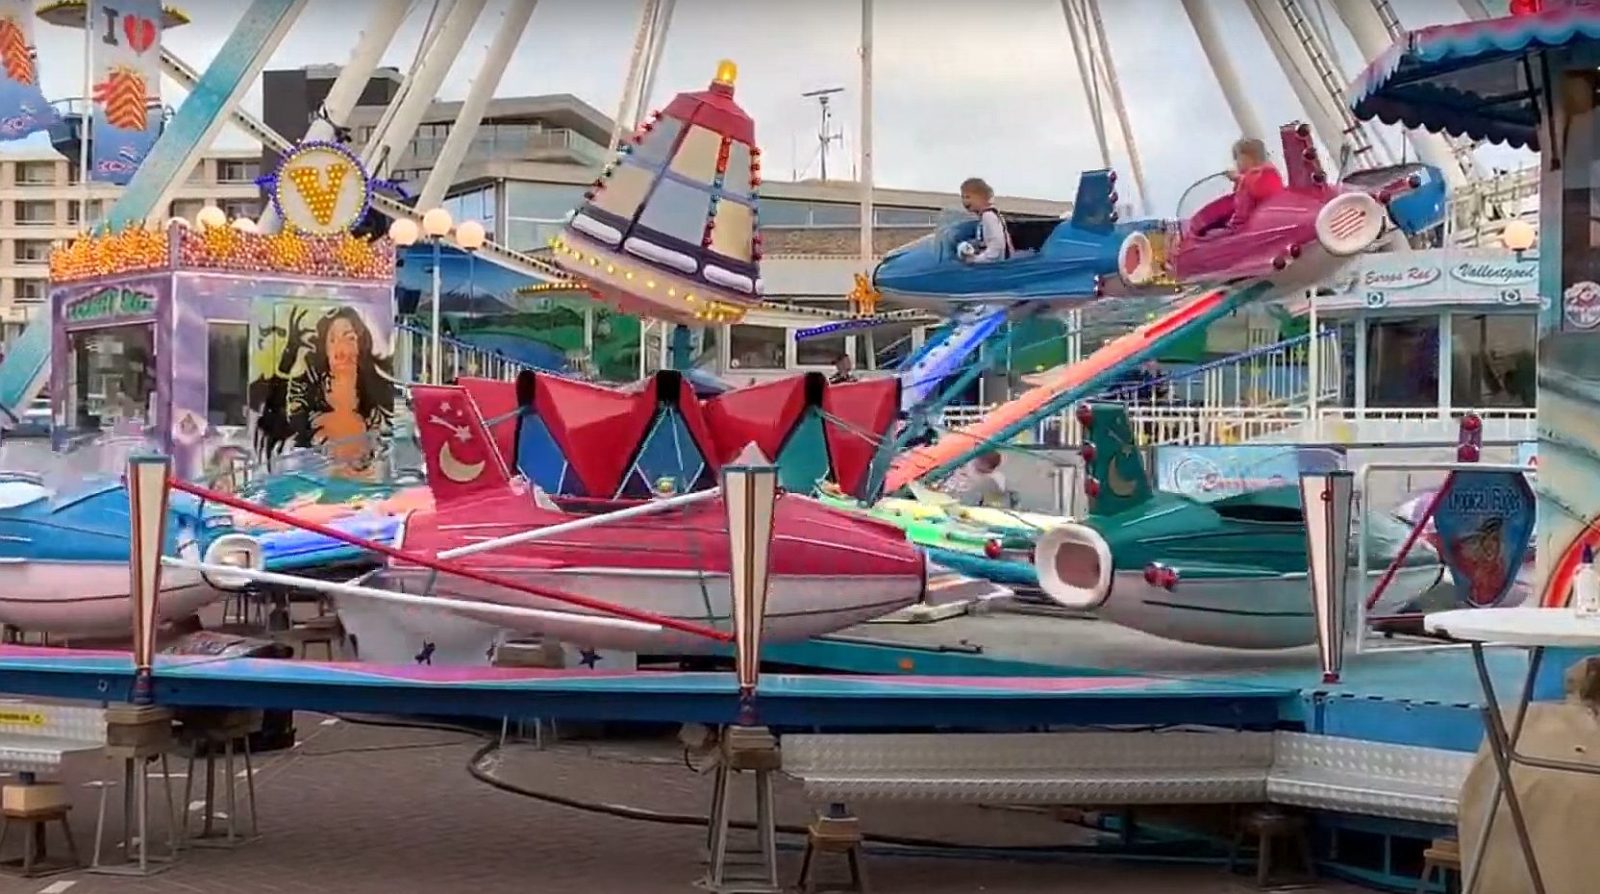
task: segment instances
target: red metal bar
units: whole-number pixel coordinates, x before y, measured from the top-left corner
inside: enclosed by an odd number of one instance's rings
[[[455,575],[482,583],[595,610],[608,615],[651,624],[721,642],[731,642],[734,635],[714,628],[566,592],[538,587],[479,571],[451,562],[421,556],[300,518],[214,490],[174,478],[169,481],[171,488],[235,509],[252,513],[276,522],[316,533],[390,558],[412,563],[442,573]]]
[[[1439,504],[1450,488],[1455,473],[1451,472],[1445,482],[1435,493],[1421,516],[1413,525],[1398,553],[1391,563],[1367,600],[1366,608],[1370,611],[1381,597],[1386,588],[1390,584],[1427,524],[1433,517]],[[1361,536],[1365,536],[1364,530]]]

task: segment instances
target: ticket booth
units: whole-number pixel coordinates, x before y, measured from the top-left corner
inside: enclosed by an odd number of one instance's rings
[[[159,231],[136,230],[81,239],[52,257],[51,315],[54,339],[50,385],[53,417],[58,443],[109,432],[139,432],[171,455],[180,474],[197,478],[215,471],[223,451],[265,461],[294,447],[318,447],[354,463],[390,430],[396,387],[391,377],[394,254],[387,242],[371,242],[349,235],[253,234],[225,225],[207,228],[174,223]]]

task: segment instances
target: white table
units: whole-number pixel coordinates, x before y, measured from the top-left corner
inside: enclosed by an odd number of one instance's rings
[[[1546,647],[1600,648],[1600,617],[1580,617],[1571,609],[1531,608],[1523,607],[1503,609],[1462,609],[1426,615],[1425,626],[1428,632],[1469,643],[1484,696],[1483,716],[1490,749],[1497,771],[1497,785],[1483,824],[1480,844],[1464,874],[1462,894],[1473,894],[1501,796],[1505,798],[1535,894],[1545,894],[1545,888],[1517,793],[1512,785],[1511,768],[1514,763],[1545,769],[1599,775],[1600,771],[1592,764],[1537,758],[1519,754],[1516,749]],[[1506,725],[1484,657],[1484,644],[1509,645],[1529,649],[1528,671],[1509,731]]]

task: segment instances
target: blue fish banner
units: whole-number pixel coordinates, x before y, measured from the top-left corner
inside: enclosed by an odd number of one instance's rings
[[[158,139],[161,130],[160,73],[162,10],[159,0],[92,0],[90,21],[93,64],[93,114],[91,136],[91,180],[126,185]]]
[[[1512,589],[1530,543],[1536,517],[1535,497],[1525,475],[1519,471],[1456,471],[1449,480],[1435,510],[1434,522],[1442,558],[1452,574],[1459,604],[1469,607],[1491,607],[1501,604]]]
[[[34,16],[32,0],[0,0],[0,142],[20,140],[57,122],[55,109],[46,101],[39,82],[39,70],[33,30]]]
[[[1156,448],[1154,467],[1158,490],[1180,494],[1202,502],[1212,502],[1270,488],[1296,485],[1302,473],[1320,474],[1345,468],[1345,458],[1341,451],[1331,448],[1290,445],[1188,446],[1167,445]]]

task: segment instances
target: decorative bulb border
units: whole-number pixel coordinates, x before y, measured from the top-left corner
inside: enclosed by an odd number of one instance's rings
[[[257,183],[265,189],[279,218],[287,223],[289,219],[281,195],[284,179],[281,175],[292,162],[302,155],[313,150],[330,150],[340,155],[353,165],[362,186],[362,197],[358,210],[346,220],[330,225],[330,233],[349,229],[361,221],[370,209],[376,186],[390,182],[373,179],[355,151],[343,144],[329,141],[306,141],[296,145],[282,157],[277,168],[270,174],[258,179]]]
[[[584,248],[571,245],[558,235],[550,241],[552,251],[559,255],[565,255],[575,264],[585,264],[598,269],[604,263],[604,273],[634,281],[651,293],[663,292],[667,298],[675,299],[692,308],[689,313],[693,319],[712,323],[735,322],[744,316],[746,309],[738,305],[715,299],[702,297],[689,290],[680,294],[677,286],[660,283],[654,278],[655,274],[646,268],[635,268],[609,260],[603,260]],[[752,305],[760,302],[752,297]]]

